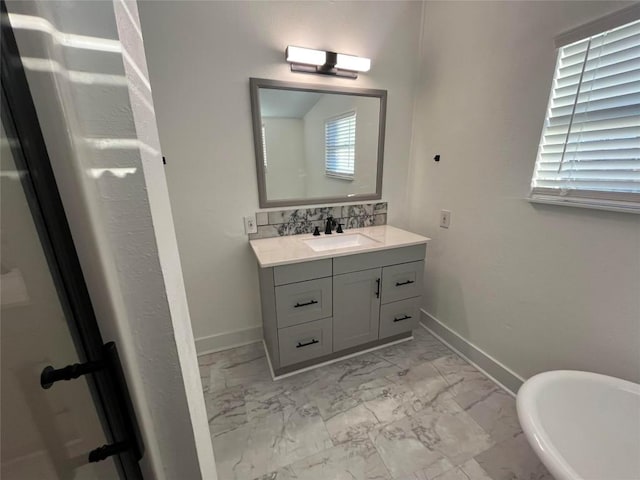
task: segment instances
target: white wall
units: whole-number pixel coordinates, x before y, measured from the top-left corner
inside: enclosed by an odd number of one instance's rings
[[[424,309],[469,341],[524,377],[546,370],[563,368],[592,370],[640,382],[640,216],[565,207],[533,205],[524,200],[528,192],[555,64],[554,36],[625,5],[620,2],[426,2],[420,83],[417,88],[412,164],[411,229],[434,238],[428,247]],[[439,209],[452,210],[451,227],[447,230],[438,227]],[[437,152],[443,157],[438,164],[431,159]]]
[[[389,202],[389,223],[406,227],[406,183],[409,154],[415,64],[422,4],[418,2],[376,2],[375,7],[365,2],[336,2],[324,0],[312,2],[140,2],[139,9],[163,153],[167,158],[167,178],[194,332],[201,345],[216,341],[218,335],[261,325],[256,263],[243,230],[242,216],[258,210],[258,200],[249,94],[249,76],[319,84],[388,89],[388,101],[383,198]],[[291,73],[284,59],[284,49],[289,44],[328,49],[372,58],[372,70],[355,80]]]
[[[135,2],[116,0],[96,2],[10,2],[9,9],[40,123],[103,339],[117,343],[147,450],[141,462],[145,478],[215,478],[215,470],[200,382],[171,219]]]
[[[297,199],[305,197],[305,153],[303,120],[299,118],[263,117],[265,132],[266,153],[268,166],[265,174],[267,195],[271,198],[284,199]]]
[[[378,98],[349,96],[324,95],[304,117],[306,160],[306,182],[308,194],[313,197],[327,197],[351,194],[369,194],[376,191],[376,180],[380,102]],[[356,142],[354,167],[355,175],[352,181],[330,177],[325,174],[326,141],[325,136],[325,123],[330,118],[350,112],[356,111]]]

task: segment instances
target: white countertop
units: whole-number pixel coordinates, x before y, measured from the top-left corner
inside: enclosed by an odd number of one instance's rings
[[[430,239],[389,225],[349,229],[343,234],[331,234],[336,235],[362,234],[378,242],[371,245],[347,247],[323,251],[315,251],[303,241],[316,238],[311,234],[284,236],[253,240],[249,242],[257,258],[259,265],[263,268],[343,256],[422,244],[426,244]]]

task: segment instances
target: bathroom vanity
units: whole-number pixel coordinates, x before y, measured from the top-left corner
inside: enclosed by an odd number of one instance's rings
[[[427,238],[387,225],[346,230],[343,234],[314,236],[310,234],[285,236],[253,240],[249,243],[258,259],[264,339],[270,363],[276,376],[346,355],[388,343],[409,338],[418,321]]]

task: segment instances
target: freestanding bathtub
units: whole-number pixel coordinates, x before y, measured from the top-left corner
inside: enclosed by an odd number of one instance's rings
[[[517,394],[517,410],[520,423],[531,446],[556,480],[590,479],[595,480],[640,480],[640,385],[605,375],[576,371],[550,371],[535,376],[526,381]]]

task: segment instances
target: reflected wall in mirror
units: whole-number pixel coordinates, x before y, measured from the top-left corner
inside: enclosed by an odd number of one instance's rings
[[[251,78],[250,83],[260,208],[381,199],[386,106],[386,90],[379,90],[324,86]]]

